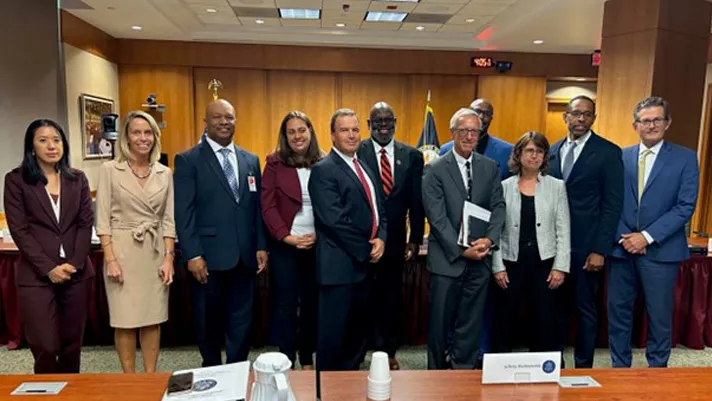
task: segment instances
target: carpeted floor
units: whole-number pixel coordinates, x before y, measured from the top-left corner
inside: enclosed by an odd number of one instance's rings
[[[84,347],[82,358],[82,372],[89,373],[100,373],[121,372],[121,368],[113,347]],[[159,371],[168,372],[183,369],[199,367],[201,360],[198,350],[194,347],[164,349],[160,352]],[[0,351],[0,373],[32,373],[33,361],[30,351],[25,348],[20,350],[10,351],[3,347]],[[670,362],[670,367],[681,366],[712,366],[712,347],[704,350],[692,350],[682,347],[678,347],[673,350]],[[397,356],[403,369],[426,369],[426,350],[425,346],[403,348],[399,351]],[[611,367],[610,356],[607,349],[598,349],[596,353],[595,367]],[[646,367],[645,349],[634,349],[634,356],[633,365],[637,367]],[[250,351],[250,358],[253,362],[260,353],[275,350],[275,348],[263,348]],[[566,366],[573,366],[572,350],[568,349],[565,354]],[[137,368],[141,370],[140,351],[137,360]],[[370,354],[366,362],[367,367],[370,359]]]

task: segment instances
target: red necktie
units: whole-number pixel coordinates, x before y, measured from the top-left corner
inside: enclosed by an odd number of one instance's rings
[[[380,153],[381,155],[380,163],[381,169],[381,178],[383,186],[384,191],[386,195],[390,195],[393,188],[393,181],[391,167],[385,149],[381,149]]]
[[[364,174],[357,159],[355,157],[353,160],[358,177],[365,190],[372,213],[372,220],[371,239],[375,238],[377,230],[376,215],[374,204],[372,196],[371,191],[367,182]]]

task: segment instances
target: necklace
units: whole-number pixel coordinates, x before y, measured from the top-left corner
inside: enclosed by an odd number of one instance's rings
[[[145,175],[141,175],[138,173],[137,172],[131,164],[131,163],[127,161],[127,163],[135,177],[136,177],[141,180],[147,178],[151,173],[151,165],[149,165],[147,172],[146,171]]]

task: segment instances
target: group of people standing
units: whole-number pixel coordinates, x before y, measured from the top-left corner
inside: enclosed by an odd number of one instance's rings
[[[666,366],[671,347],[672,297],[678,264],[689,256],[684,228],[695,207],[699,173],[695,153],[662,139],[671,122],[667,101],[648,97],[635,106],[633,126],[642,143],[623,150],[590,130],[596,118],[594,101],[582,95],[571,100],[563,117],[570,133],[551,147],[543,134],[528,131],[513,146],[489,134],[495,108],[482,98],[453,114],[449,126],[453,141],[443,146],[441,157],[424,167],[422,152],[394,139],[397,119],[389,104],[375,103],[367,119],[370,138],[362,141],[358,116],[350,109],[338,109],[330,120],[332,151],[322,153],[310,118],[298,110],[287,114],[280,125],[276,151],[267,157],[262,175],[258,157],[233,144],[236,118],[234,107],[224,99],[212,102],[205,111],[205,133],[197,146],[175,157],[174,172],[160,164],[160,130],[151,115],[137,110],[128,114],[116,145],[117,158],[101,166],[96,203],[96,229],[104,255],[104,276],[116,348],[124,372],[134,372],[138,337],[145,371],[155,372],[160,344],[160,324],[168,320],[168,293],[173,279],[176,239],[191,277],[191,297],[202,366],[223,364],[221,350],[224,342],[227,364],[248,358],[255,276],[269,269],[279,350],[308,370],[316,363],[321,370],[358,370],[369,347],[389,353],[391,369],[398,369],[399,319],[403,264],[417,255],[424,238],[425,218],[429,224],[427,267],[430,272],[428,350],[428,369],[469,369],[481,367],[484,352],[509,352],[523,340],[515,335],[521,303],[525,300],[531,328],[523,342],[533,351],[562,351],[568,339],[569,316],[576,315],[575,367],[592,367],[597,327],[596,303],[604,266],[608,266],[609,333],[613,366],[630,366],[633,304],[638,283],[642,285],[650,318],[647,355],[650,366]],[[78,373],[93,267],[88,257],[94,219],[88,181],[82,172],[69,167],[69,146],[62,128],[50,120],[37,120],[27,128],[23,164],[6,175],[4,201],[8,225],[21,253],[17,281],[22,318],[37,373]],[[463,209],[467,202],[486,211],[488,223],[474,238],[461,233]]]

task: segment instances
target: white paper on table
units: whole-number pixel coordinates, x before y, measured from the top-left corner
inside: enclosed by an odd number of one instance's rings
[[[484,354],[483,363],[482,384],[515,383],[558,383],[560,378],[560,370],[561,352],[525,352],[521,353],[494,353]]]
[[[177,371],[173,374],[177,374],[193,372],[193,388],[191,392],[187,393],[172,395],[168,395],[165,392],[162,401],[169,401],[205,400],[216,401],[224,401],[245,400],[247,396],[247,391],[250,369],[250,361],[241,362],[211,367]]]
[[[458,244],[464,247],[471,247],[468,242],[469,222],[470,217],[473,217],[484,222],[489,223],[491,215],[490,211],[479,206],[469,201],[465,201],[463,207],[462,219],[460,232],[458,240]]]
[[[602,386],[594,379],[590,376],[567,376],[563,377],[560,377],[559,383],[561,388],[575,388],[598,387]]]
[[[67,382],[25,382],[16,388],[10,395],[56,395],[66,386]]]

